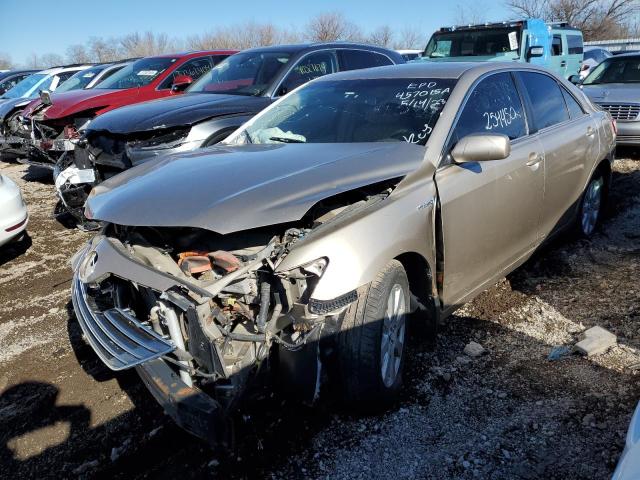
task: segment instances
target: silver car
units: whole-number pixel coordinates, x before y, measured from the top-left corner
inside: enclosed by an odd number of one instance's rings
[[[586,95],[596,104],[610,113],[617,123],[617,145],[640,145],[640,54],[624,54],[608,58],[592,70],[582,83],[582,88]]]
[[[409,317],[432,333],[439,321],[525,261],[551,234],[569,227],[588,237],[596,229],[609,186],[615,139],[610,115],[595,109],[577,87],[543,69],[532,66],[494,63],[424,63],[340,73],[319,78],[283,97],[232,134],[223,145],[148,162],[101,183],[91,192],[85,214],[105,224],[103,230],[74,257],[73,303],[77,318],[90,344],[106,365],[115,370],[136,367],[146,385],[173,418],[188,431],[214,442],[224,441],[223,420],[256,377],[282,385],[309,401],[315,400],[329,381],[340,387],[343,401],[362,410],[384,407],[396,397],[401,386]]]

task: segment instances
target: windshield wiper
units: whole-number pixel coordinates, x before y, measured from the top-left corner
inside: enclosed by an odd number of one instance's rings
[[[299,139],[286,137],[282,137],[274,136],[275,137],[270,137],[269,140],[274,141],[276,141],[284,143],[306,143],[306,141]]]

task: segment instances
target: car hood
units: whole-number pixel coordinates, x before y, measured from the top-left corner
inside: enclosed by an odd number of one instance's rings
[[[136,88],[117,90],[95,88],[97,89],[79,90],[74,90],[52,95],[52,105],[48,108],[44,114],[44,119],[47,120],[62,118],[87,110],[102,110],[114,108],[136,102],[140,94],[140,89]]]
[[[638,99],[640,98],[640,83],[608,83],[610,84],[582,85],[583,92],[588,96],[591,101],[598,103],[638,103]]]
[[[188,93],[182,95],[130,105],[104,114],[94,120],[89,127],[88,131],[107,131],[114,134],[125,134],[194,124],[212,117],[227,115],[248,113],[253,114],[268,106],[270,102],[269,98],[259,97],[198,93]]]
[[[401,142],[392,143],[314,144],[218,146],[186,154],[169,156],[145,163],[113,177],[94,188],[87,205],[86,212],[90,218],[122,225],[141,226],[203,228],[223,234],[264,226],[299,220],[318,201],[336,194],[385,180],[401,177],[418,168],[424,157],[425,147]]]
[[[6,120],[8,116],[14,112],[16,108],[22,109],[29,104],[32,100],[28,98],[18,98],[14,99],[4,99],[0,104],[0,122]]]

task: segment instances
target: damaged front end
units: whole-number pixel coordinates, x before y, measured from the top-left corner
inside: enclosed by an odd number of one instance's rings
[[[49,141],[55,151],[64,152],[56,159],[48,157],[56,161],[54,172],[55,185],[62,207],[61,213],[69,213],[75,218],[81,228],[93,229],[95,224],[87,220],[83,212],[85,203],[92,188],[96,185],[134,166],[157,157],[162,153],[167,154],[197,148],[188,140],[189,128],[174,128],[167,131],[155,131],[127,136],[110,134],[106,132],[91,132],[81,137],[77,135],[78,130],[67,130],[70,134],[68,139],[65,132],[59,140]],[[39,124],[38,131],[44,131],[43,126]]]
[[[333,222],[386,198],[392,189],[392,182],[383,182],[318,204],[302,221],[221,235],[204,229],[169,227],[132,227],[110,224],[74,257],[73,303],[75,312],[86,338],[103,362],[114,371],[136,367],[148,389],[178,424],[191,433],[213,444],[225,443],[224,427],[229,414],[252,385],[273,377],[265,372],[276,373],[280,384],[303,400],[311,402],[319,396],[322,365],[331,362],[331,345],[340,327],[342,312],[358,298],[355,290],[330,301],[314,301],[313,294],[330,261],[326,256],[285,271],[279,268],[292,251]]]
[[[52,169],[60,163],[69,162],[66,157],[73,158],[73,153],[80,140],[83,131],[95,115],[93,111],[83,112],[75,116],[49,120],[46,116],[46,112],[49,105],[43,103],[27,117],[23,119],[23,130],[30,132],[31,140],[28,152],[28,163]]]

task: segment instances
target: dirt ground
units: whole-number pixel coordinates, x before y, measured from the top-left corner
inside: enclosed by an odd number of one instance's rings
[[[268,393],[248,403],[238,415],[238,453],[223,457],[172,424],[132,372],[114,375],[103,366],[83,340],[70,308],[70,257],[90,235],[67,228],[53,218],[54,194],[49,172],[0,161],[0,172],[20,183],[30,209],[29,238],[0,251],[0,477],[7,478],[257,478],[376,478],[605,479],[611,475],[623,447],[627,426],[640,394],[640,284],[640,151],[622,150],[616,163],[610,205],[602,230],[590,241],[562,237],[542,249],[524,266],[457,312],[442,330],[435,346],[416,339],[411,347],[402,399],[392,410],[380,416],[355,416],[326,402],[312,408]],[[553,346],[573,345],[582,331],[597,324],[617,334],[619,346],[590,360],[576,354],[554,361],[547,360]],[[470,340],[480,343],[488,353],[473,360],[462,353]]]

